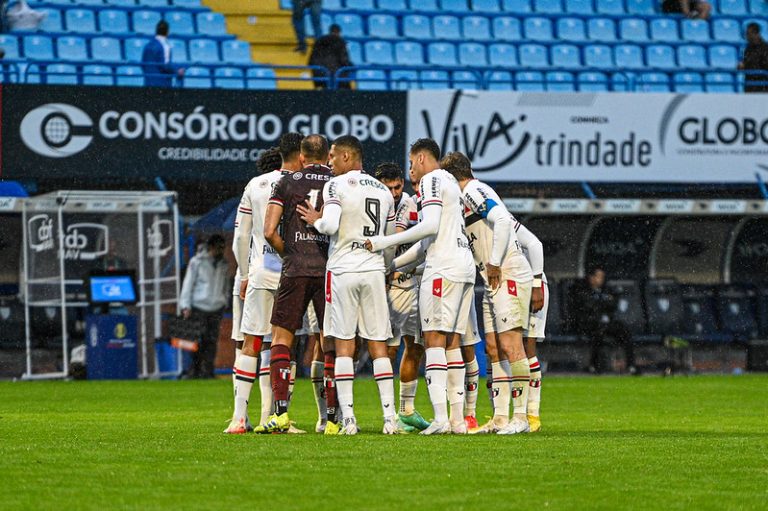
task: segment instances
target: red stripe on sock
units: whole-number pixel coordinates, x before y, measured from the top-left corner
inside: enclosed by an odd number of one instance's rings
[[[393,373],[391,371],[390,373],[386,373],[374,374],[375,379],[376,378],[385,377],[393,377]]]
[[[338,378],[354,378],[354,374],[336,374],[335,377]]]
[[[248,377],[255,378],[257,374],[258,373],[253,372],[249,372],[238,369],[236,369],[236,374]]]
[[[447,365],[443,364],[430,364],[426,366],[426,369],[435,368],[447,368]]]
[[[462,361],[463,362],[448,362],[447,366],[462,366],[466,364]]]

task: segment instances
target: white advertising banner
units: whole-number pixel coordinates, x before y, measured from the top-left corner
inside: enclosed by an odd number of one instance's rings
[[[768,179],[768,99],[763,95],[616,93],[529,93],[450,91],[409,91],[408,96],[408,141],[429,136],[437,141],[443,152],[461,151],[471,159],[478,178],[489,181],[569,181],[741,183],[754,181],[757,173]]]

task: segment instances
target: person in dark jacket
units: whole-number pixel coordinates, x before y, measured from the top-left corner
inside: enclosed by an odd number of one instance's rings
[[[754,22],[748,24],[746,30],[745,37],[747,44],[745,48],[742,62],[739,63],[739,69],[750,70],[756,70],[768,72],[768,45],[762,37],[760,25]],[[764,92],[768,92],[768,74],[746,74],[745,79],[745,85],[744,89],[745,93]],[[765,82],[755,85],[750,85],[750,82]]]
[[[346,42],[341,35],[341,29],[339,25],[333,24],[330,28],[330,33],[318,39],[315,43],[309,59],[309,65],[316,66],[321,66],[328,69],[330,76],[333,76],[339,68],[353,65],[349,58]],[[315,88],[326,88],[328,84],[321,79],[325,76],[320,70],[313,70]],[[338,84],[338,88],[350,89],[350,81],[344,81]]]
[[[144,49],[142,55],[142,61],[145,78],[145,85],[157,87],[172,87],[174,76],[183,76],[184,69],[171,63],[171,47],[168,41],[169,27],[168,23],[163,20],[156,25],[156,37],[147,44]]]
[[[637,370],[635,366],[632,336],[626,324],[612,317],[616,307],[616,298],[604,288],[605,282],[605,272],[597,266],[589,271],[585,279],[575,283],[570,290],[569,296],[570,304],[569,310],[570,314],[569,320],[573,330],[580,335],[587,337],[591,342],[590,372],[603,372],[604,368],[600,354],[601,348],[611,339],[625,350],[627,370],[632,374],[636,374]]]

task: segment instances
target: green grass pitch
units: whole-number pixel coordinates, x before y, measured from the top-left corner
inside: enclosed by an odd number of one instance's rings
[[[302,509],[471,510],[618,509],[767,509],[768,497],[768,377],[751,375],[662,378],[574,377],[544,377],[542,416],[544,429],[540,434],[508,437],[420,437],[416,435],[388,436],[380,435],[380,410],[374,382],[363,378],[356,382],[356,411],[364,433],[356,437],[324,437],[317,435],[228,436],[221,433],[231,412],[231,385],[228,381],[74,382],[0,383],[0,510],[218,509],[298,510]],[[308,380],[298,381],[291,415],[301,428],[312,430],[317,415]],[[429,418],[430,412],[423,380],[419,389],[418,408]],[[479,417],[490,412],[484,387],[480,388]]]

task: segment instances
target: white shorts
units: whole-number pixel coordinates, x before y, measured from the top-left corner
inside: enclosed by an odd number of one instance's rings
[[[310,302],[307,309],[303,319],[303,323],[302,328],[295,333],[296,336],[309,335],[319,334],[320,330],[319,325],[313,304]]]
[[[549,299],[550,292],[546,283],[542,283],[542,287],[544,296],[544,304],[542,309],[536,313],[530,313],[528,329],[524,331],[524,337],[531,338],[535,338],[539,342],[543,341],[545,337],[546,318],[548,313]]]
[[[330,297],[326,295],[326,303],[324,319],[324,334],[338,339],[353,339],[358,335],[365,340],[386,341],[392,337],[384,273],[377,271],[334,274],[327,272],[326,279],[331,279],[326,284],[326,289],[330,289]]]
[[[406,289],[395,287],[391,287],[388,293],[389,308],[392,326],[393,335],[387,342],[387,346],[400,346],[402,336],[413,336],[417,343],[423,344],[420,333],[420,329],[418,311],[418,287]]]
[[[237,341],[244,341],[244,335],[241,330],[241,320],[242,316],[243,300],[237,295],[233,295],[232,306],[232,324],[231,339]]]
[[[474,286],[473,289],[470,312],[468,318],[467,329],[465,333],[461,338],[460,344],[462,347],[467,346],[471,346],[479,343],[481,339],[478,326],[474,293]]]
[[[259,289],[248,286],[246,292],[246,296],[242,314],[241,329],[244,334],[264,337],[271,334],[272,327],[271,321],[272,310],[277,290]]]
[[[466,331],[471,305],[474,299],[474,283],[456,283],[436,275],[430,278],[422,280],[419,291],[419,312],[422,331],[435,331],[452,332],[464,335]]]
[[[503,332],[518,328],[527,329],[529,323],[531,291],[532,280],[520,283],[510,279],[503,279],[498,289],[492,291],[486,286],[483,298],[483,317],[485,332]]]

